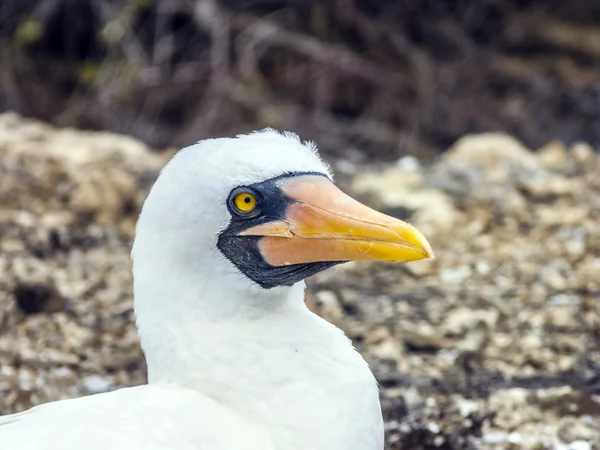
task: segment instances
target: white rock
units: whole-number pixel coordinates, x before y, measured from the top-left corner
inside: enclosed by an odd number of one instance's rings
[[[111,388],[112,384],[110,381],[105,378],[98,375],[90,375],[85,377],[81,380],[81,384],[85,390],[91,393],[99,393],[108,391]]]
[[[519,433],[515,432],[511,432],[507,437],[507,442],[511,443],[512,444],[520,444],[523,440],[522,436]]]
[[[415,157],[411,155],[407,155],[400,158],[397,162],[397,167],[404,171],[409,172],[418,172],[421,170],[421,166],[419,162]]]
[[[508,438],[508,433],[500,431],[493,431],[495,432],[491,432],[483,434],[482,440],[487,443],[492,444],[497,444],[506,442]]]
[[[458,284],[465,280],[471,274],[469,269],[465,266],[455,269],[445,269],[440,272],[440,281],[445,284]]]
[[[567,446],[568,450],[592,450],[592,445],[590,442],[582,440],[579,440],[572,442]]]
[[[503,165],[511,165],[529,168],[530,169],[538,169],[540,165],[535,155],[526,148],[523,144],[513,137],[502,133],[483,133],[475,135],[467,135],[457,141],[444,155],[443,159],[466,164],[473,166],[494,170]]]
[[[465,400],[461,402],[459,410],[462,417],[467,417],[474,412],[475,412],[479,410],[479,406],[478,405],[475,401],[469,400]]]

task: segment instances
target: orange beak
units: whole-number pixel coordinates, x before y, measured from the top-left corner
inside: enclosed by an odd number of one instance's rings
[[[289,200],[284,219],[261,224],[242,231],[239,236],[261,236],[258,245],[263,258],[272,266],[281,266],[317,262],[361,260],[406,262],[434,257],[429,243],[417,229],[405,222],[378,212],[362,204],[345,194],[330,181],[324,177],[315,175],[303,175],[294,177],[283,178],[277,182],[277,186]]]

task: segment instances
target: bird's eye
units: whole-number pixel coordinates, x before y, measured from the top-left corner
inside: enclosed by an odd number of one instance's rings
[[[249,193],[240,193],[235,196],[234,201],[236,208],[243,212],[247,212],[251,211],[255,208],[256,204],[256,197]]]
[[[233,190],[229,198],[229,203],[231,212],[242,217],[254,217],[260,213],[260,196],[255,190],[245,187],[241,187]]]

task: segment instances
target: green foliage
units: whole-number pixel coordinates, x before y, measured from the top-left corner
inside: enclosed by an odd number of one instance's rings
[[[94,83],[96,79],[100,69],[100,64],[97,62],[90,61],[86,61],[81,65],[77,68],[77,73],[79,80],[83,83],[90,84]]]
[[[23,46],[32,44],[39,41],[43,34],[43,25],[39,21],[30,18],[23,21],[17,26],[14,35],[15,44]]]

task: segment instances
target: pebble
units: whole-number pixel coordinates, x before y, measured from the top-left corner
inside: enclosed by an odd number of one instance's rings
[[[578,440],[571,442],[567,447],[568,450],[591,450],[594,448],[592,443],[588,441],[581,440]]]
[[[317,302],[320,309],[321,314],[326,318],[332,321],[336,321],[340,319],[343,315],[343,310],[337,295],[332,291],[324,290],[316,292],[315,297]]]
[[[470,271],[464,266],[458,269],[445,269],[440,272],[440,279],[441,283],[446,284],[458,284],[462,282],[469,277]]]
[[[417,158],[411,155],[407,155],[399,159],[396,164],[399,169],[406,172],[420,172],[421,168],[421,165]]]
[[[90,375],[82,378],[80,382],[84,390],[91,394],[94,394],[108,391],[112,385],[111,381],[101,376],[97,375]]]
[[[468,417],[469,416],[473,413],[478,411],[479,410],[479,406],[475,401],[467,400],[463,400],[460,405],[460,415],[464,417]]]

